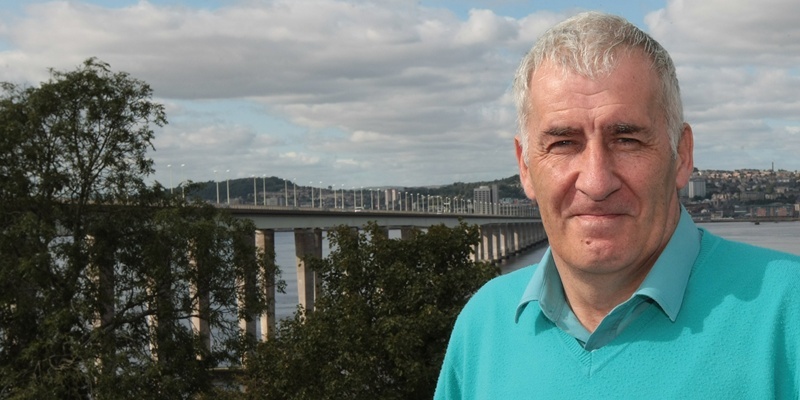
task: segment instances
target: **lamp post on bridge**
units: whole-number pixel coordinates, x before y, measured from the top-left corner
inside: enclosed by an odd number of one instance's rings
[[[254,205],[257,206],[257,180],[255,175],[251,175],[252,179],[253,177],[254,195]]]
[[[171,164],[168,164],[167,166],[169,173],[170,180],[169,178],[170,186],[170,193],[173,194],[173,182],[172,175]]]
[[[220,201],[219,186],[219,182],[217,176],[217,170],[212,171],[214,172],[216,187],[216,204],[219,205]]]
[[[229,174],[230,170],[226,170],[226,183],[227,201],[227,205],[230,206],[230,189],[229,180],[230,182]]]
[[[311,191],[311,207],[313,210],[314,206],[314,194],[313,185],[313,181],[310,181],[309,184]]]
[[[185,165],[186,164],[182,164],[180,165],[181,169],[181,187],[182,197],[185,198],[185,181],[186,181],[184,172],[183,168]]]

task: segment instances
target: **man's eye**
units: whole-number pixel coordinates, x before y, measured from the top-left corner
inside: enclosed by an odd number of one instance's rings
[[[571,140],[558,140],[560,141],[555,141],[551,143],[548,147],[548,152],[556,154],[564,154],[574,152],[578,145],[577,141]]]
[[[634,144],[638,144],[639,142],[637,139],[621,137],[616,139],[616,142],[620,144],[627,145]]]

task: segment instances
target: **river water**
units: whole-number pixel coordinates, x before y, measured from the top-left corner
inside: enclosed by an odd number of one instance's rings
[[[758,225],[748,222],[718,222],[697,224],[701,227],[715,234],[729,239],[800,255],[800,220],[791,222],[763,222]],[[294,237],[292,232],[275,232],[276,262],[282,270],[282,278],[287,284],[285,292],[276,294],[276,316],[278,320],[293,316],[297,306],[297,282]],[[539,262],[546,249],[546,243],[515,257],[505,260],[499,265],[503,274]],[[323,257],[327,256],[330,252],[327,239],[323,239]],[[399,238],[399,231],[390,230],[389,238]]]

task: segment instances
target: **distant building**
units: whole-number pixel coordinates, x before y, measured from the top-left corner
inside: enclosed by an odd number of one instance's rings
[[[481,186],[473,190],[473,207],[476,214],[497,214],[497,209],[499,201],[498,186],[493,184],[491,187],[487,186]]]
[[[686,187],[687,189],[687,196],[691,199],[698,197],[705,198],[707,194],[706,189],[706,180],[702,178],[691,178]]]
[[[794,217],[794,205],[778,204],[770,204],[772,205],[754,206],[750,207],[750,212],[753,217]]]
[[[750,201],[756,201],[765,200],[765,193],[763,192],[746,191],[741,193],[740,194],[740,200],[745,202]]]

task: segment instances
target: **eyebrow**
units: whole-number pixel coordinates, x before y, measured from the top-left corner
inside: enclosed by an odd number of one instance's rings
[[[627,123],[616,123],[605,126],[603,129],[604,134],[611,135],[632,134],[645,132],[648,130],[644,127],[639,125]],[[567,137],[580,134],[582,130],[577,128],[569,127],[552,127],[542,131],[543,136],[560,137]]]
[[[640,133],[646,130],[644,127],[638,125],[625,123],[615,123],[607,126],[603,128],[604,133],[613,135],[620,134],[627,134]]]
[[[575,128],[567,127],[554,127],[544,130],[542,133],[547,136],[563,137],[568,136],[579,134],[581,130]]]

